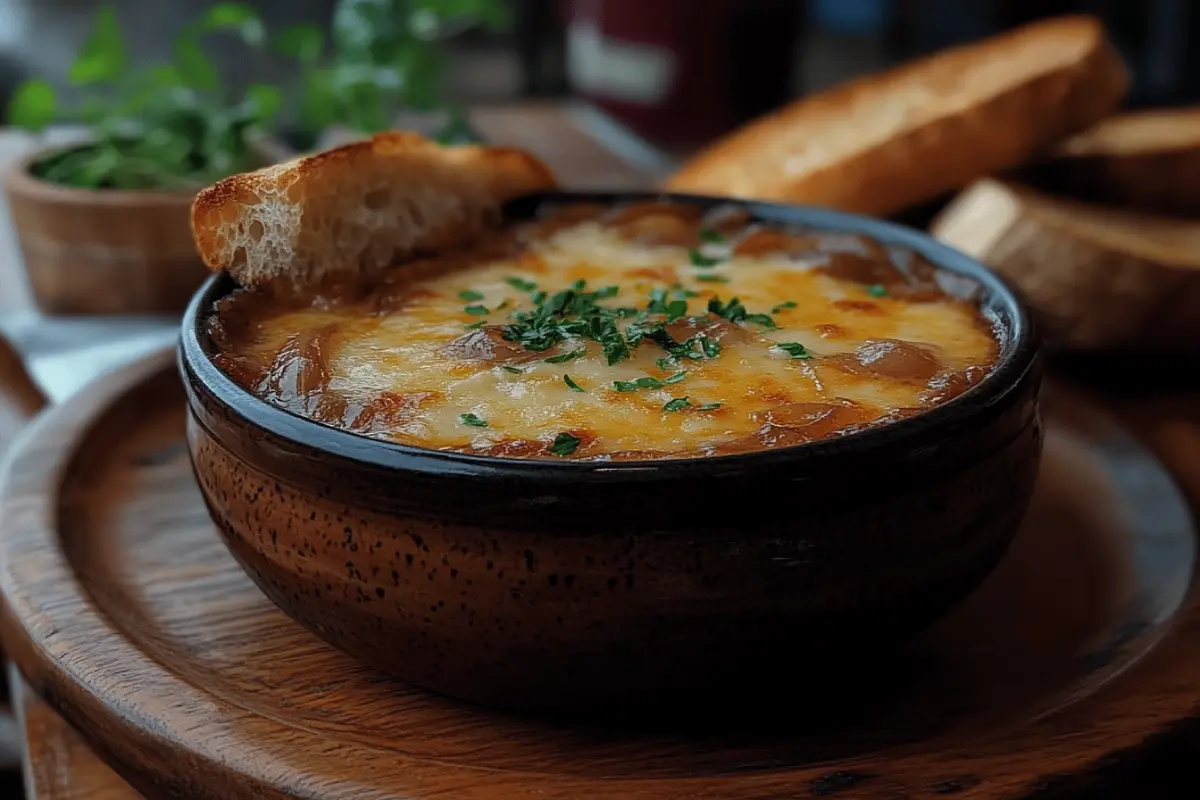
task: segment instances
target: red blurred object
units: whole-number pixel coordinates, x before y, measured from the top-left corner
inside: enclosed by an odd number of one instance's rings
[[[680,147],[697,145],[785,102],[791,94],[796,39],[801,19],[800,0],[568,0],[567,64],[573,90],[654,143]]]

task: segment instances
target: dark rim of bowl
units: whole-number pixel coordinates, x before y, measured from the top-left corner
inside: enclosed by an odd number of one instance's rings
[[[707,209],[734,204],[759,220],[872,237],[886,246],[903,248],[923,256],[937,269],[970,279],[985,290],[980,305],[996,317],[1002,355],[988,375],[961,395],[917,415],[841,436],[796,445],[728,455],[622,461],[514,458],[441,451],[366,437],[316,422],[273,405],[242,388],[213,363],[211,343],[203,326],[216,302],[236,286],[224,272],[209,279],[193,297],[182,319],[180,366],[221,403],[250,424],[293,445],[315,449],[367,467],[477,477],[588,480],[646,479],[664,468],[674,473],[731,474],[782,462],[843,456],[850,452],[909,445],[913,451],[929,449],[931,431],[967,425],[1018,387],[1036,360],[1037,337],[1026,310],[1011,289],[984,265],[919,231],[887,221],[815,207],[662,192],[581,192],[557,191],[524,196],[506,204],[505,220],[529,219],[541,206],[562,203],[618,204],[661,200],[695,204]]]

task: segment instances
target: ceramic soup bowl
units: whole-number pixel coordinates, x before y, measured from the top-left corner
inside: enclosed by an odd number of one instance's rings
[[[858,234],[918,253],[944,273],[977,283],[1000,340],[999,359],[985,379],[955,399],[907,418],[838,438],[729,456],[613,462],[532,460],[443,452],[363,437],[294,415],[248,393],[215,365],[205,321],[233,285],[227,276],[215,276],[198,292],[183,321],[180,362],[190,401],[189,442],[195,473],[216,527],[248,574],[282,610],[325,640],[361,661],[439,693],[512,709],[588,709],[796,676],[908,638],[965,598],[996,566],[1020,523],[1034,486],[1043,441],[1038,406],[1041,370],[1035,334],[1019,300],[986,268],[923,234],[891,223],[812,208],[735,201],[755,218]],[[562,194],[524,198],[508,205],[508,217],[522,220]],[[578,199],[609,203],[652,196],[587,194]],[[710,208],[717,198],[675,198]]]

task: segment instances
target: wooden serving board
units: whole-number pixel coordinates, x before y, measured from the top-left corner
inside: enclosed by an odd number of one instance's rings
[[[809,720],[802,709],[753,709],[759,720],[680,730],[593,730],[501,715],[425,694],[355,664],[283,616],[254,587],[219,543],[194,484],[186,452],[183,397],[171,352],[163,352],[104,378],[90,390],[44,414],[20,440],[0,487],[0,585],[6,602],[1,628],[10,653],[32,687],[134,786],[149,796],[216,798],[553,798],[1016,797],[1109,785],[1144,740],[1193,727],[1200,690],[1200,598],[1192,592],[1195,533],[1183,497],[1150,452],[1073,394],[1051,393],[1044,473],[1027,523],[1000,568],[978,593],[893,662],[878,664],[878,678],[847,701],[838,719]]]

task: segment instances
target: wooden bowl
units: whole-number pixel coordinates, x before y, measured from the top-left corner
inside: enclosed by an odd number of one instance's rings
[[[43,150],[13,164],[5,178],[5,191],[35,301],[44,314],[89,314],[180,313],[208,274],[196,250],[190,229],[190,207],[195,192],[160,192],[81,189],[56,185],[33,176],[29,167],[49,153]]]
[[[1042,370],[1033,328],[1013,294],[981,265],[916,231],[881,221],[810,208],[744,203],[754,217],[862,234],[918,252],[941,269],[977,280],[1003,332],[1001,361],[987,378],[952,402],[893,424],[831,440],[749,454],[706,458],[604,463],[525,460],[446,453],[365,438],[292,415],[247,393],[214,365],[204,323],[214,303],[234,286],[224,275],[211,280],[192,302],[183,320],[180,360],[190,406],[189,443],[194,469],[211,515],[233,554],[267,595],[290,616],[363,662],[435,691],[495,706],[524,710],[595,711],[691,698],[709,690],[753,687],[768,692],[812,676],[835,674],[860,655],[911,636],[964,598],[997,565],[1021,519],[1034,486],[1043,437],[1038,405]],[[506,209],[510,218],[530,217],[552,194],[517,200]],[[645,200],[659,195],[573,194],[589,203]],[[722,200],[675,195],[674,199],[712,206]]]

